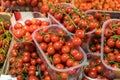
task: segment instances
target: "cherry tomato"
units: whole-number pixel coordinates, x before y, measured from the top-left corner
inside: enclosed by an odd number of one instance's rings
[[[69,58],[68,54],[65,53],[61,55],[61,60],[62,62],[66,62],[70,57]]]
[[[80,52],[76,52],[78,53],[74,54],[74,59],[78,61],[79,61],[83,59],[83,54]]]
[[[64,65],[62,64],[56,64],[56,68],[60,69],[64,69]]]
[[[53,46],[55,49],[56,50],[60,50],[62,47],[62,43],[59,41],[58,41],[54,43]]]
[[[73,60],[69,59],[67,59],[66,64],[68,67],[72,67],[73,65]]]
[[[114,39],[110,38],[107,40],[107,45],[110,47],[114,47],[115,44]]]
[[[53,60],[54,64],[57,65],[55,64],[60,64],[61,62],[61,58],[59,57],[55,57]]]
[[[82,39],[83,38],[85,37],[85,34],[83,30],[78,29],[77,31],[76,29],[75,36],[76,36]]]
[[[47,45],[47,44],[43,42],[41,43],[40,44],[40,48],[44,51],[46,51],[48,46]]]
[[[48,46],[47,51],[49,56],[53,55],[55,52],[55,50],[53,46]]]
[[[63,46],[61,51],[63,52],[61,53],[69,53],[70,51],[70,47],[66,45],[64,46]]]
[[[82,40],[78,37],[74,37],[72,40],[74,46],[81,46],[82,42]]]

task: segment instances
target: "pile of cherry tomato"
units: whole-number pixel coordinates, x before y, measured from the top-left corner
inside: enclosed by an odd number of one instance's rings
[[[7,15],[4,15],[5,16],[3,17],[2,18],[0,17],[0,72],[1,72],[1,68],[2,68],[6,58],[8,50],[10,46],[10,43],[12,39],[12,37],[9,31],[9,28],[11,24],[9,19],[8,21],[5,17],[11,17]],[[3,16],[2,14],[1,13],[0,16],[1,16],[2,15]]]
[[[14,28],[10,27],[13,29],[11,29],[13,36],[14,36],[18,39],[17,40],[24,42],[22,41],[32,41],[32,36],[31,36],[33,32],[37,29],[41,27],[45,27],[49,25],[49,22],[40,20],[38,19],[31,19],[33,20],[28,19],[26,20],[25,20],[24,24],[23,24],[19,22],[15,23],[16,24],[12,27]]]
[[[74,0],[73,4],[78,8],[85,11],[88,10],[92,9],[97,10],[102,10],[115,11],[115,10],[118,11],[120,10],[120,1],[118,0]]]
[[[104,50],[103,51],[103,56],[101,57],[104,57],[104,62],[108,65],[114,68],[119,68],[120,56],[119,51],[120,53],[119,48],[120,50],[120,21],[111,21],[113,22],[109,22],[105,27],[104,34],[104,43],[103,41],[104,45],[105,46],[102,46]]]
[[[39,46],[47,57],[51,64],[52,65],[56,68],[59,69],[64,69],[69,68],[74,66],[78,66],[81,62],[82,64],[82,61],[84,58],[83,52],[81,51],[80,50],[78,47],[79,46],[82,44],[82,40],[79,37],[75,36],[72,38],[71,39],[70,35],[66,34],[66,32],[57,26],[60,26],[58,25],[55,27],[50,27],[46,29],[43,28],[39,30],[39,31],[35,33],[35,38],[37,42],[38,45],[39,43]],[[61,79],[66,80],[68,79],[68,76],[64,77],[62,75],[63,73],[60,73]],[[64,74],[68,75],[69,74],[65,73]]]
[[[31,43],[32,44],[28,43],[21,43],[17,42],[13,44],[13,48],[11,50],[9,58],[10,64],[9,64],[10,66],[9,70],[9,74],[15,77],[17,77],[17,80],[39,80],[40,78],[39,79],[39,74],[38,69],[39,71],[39,66],[40,66],[42,62],[40,58],[38,57],[35,47],[35,45]]]

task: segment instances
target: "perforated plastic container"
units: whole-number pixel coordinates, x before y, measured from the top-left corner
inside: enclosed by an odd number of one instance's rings
[[[12,31],[14,29],[14,25],[18,22],[18,23],[22,23],[22,25],[25,25],[25,23],[24,23],[27,19],[32,20],[32,19],[36,19],[47,22],[50,24],[51,24],[51,22],[48,18],[43,16],[40,12],[21,12],[20,11],[21,17],[20,19],[16,21],[14,14],[11,20],[12,25],[9,30],[13,36],[14,38],[15,36],[15,40],[21,42],[31,42],[32,40],[33,39],[26,41],[22,41],[13,34]]]
[[[115,21],[120,21],[120,19],[109,19],[111,20],[106,20],[108,21],[104,22],[102,30],[102,34],[103,32],[101,42],[102,42],[101,45],[101,58],[102,62],[106,68],[112,70],[112,71],[114,74],[116,78],[120,78],[120,68],[114,68],[109,65],[105,63],[104,58],[104,42],[105,40],[104,31],[108,24]]]
[[[86,56],[86,55],[82,49],[81,47],[77,47],[77,49],[83,53],[83,58],[80,64],[77,66],[72,67],[64,69],[59,69],[52,65],[49,60],[45,54],[45,53],[39,46],[38,42],[37,42],[35,37],[35,33],[39,31],[42,31],[42,29],[37,29],[33,34],[32,36],[35,43],[38,49],[39,56],[41,57],[42,61],[44,61],[45,64],[49,73],[50,73],[52,79],[55,80],[61,80],[60,73],[63,72],[67,72],[68,74],[68,79],[67,80],[71,79],[72,80],[77,80],[82,70],[81,69],[85,64],[87,59]],[[55,31],[55,29],[59,28],[64,30],[65,32],[64,28],[63,28],[59,25],[54,25],[56,24],[48,26],[47,30],[48,29],[53,29],[51,30]],[[68,36],[67,39],[72,39],[72,37],[70,36]],[[69,71],[74,70],[75,70],[75,73],[72,73]],[[68,32],[65,33],[70,34]]]

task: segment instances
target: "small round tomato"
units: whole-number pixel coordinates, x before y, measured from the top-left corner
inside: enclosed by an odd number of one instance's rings
[[[114,57],[116,57],[116,61],[119,62],[120,62],[120,54],[118,54]]]
[[[67,41],[66,44],[68,46],[71,48],[75,47],[74,46],[72,42],[73,41]]]
[[[37,63],[35,59],[31,59],[30,62],[31,65],[36,65]]]
[[[83,38],[85,37],[85,34],[83,30],[78,29],[77,31],[76,29],[75,36],[76,36],[82,39]]]
[[[37,68],[35,67],[37,66],[31,65],[29,66],[29,70],[34,70],[35,72]]]
[[[49,74],[47,70],[46,69],[44,72],[44,76],[50,75]]]
[[[34,76],[32,75],[30,76],[29,76],[28,80],[40,80],[36,77],[38,76]]]
[[[11,52],[12,56],[17,57],[18,55],[18,51],[14,49],[13,48]]]
[[[63,18],[63,14],[61,13],[57,13],[57,11],[54,15],[55,19],[60,20]]]
[[[41,58],[37,58],[37,60],[36,60],[38,64],[42,64],[42,62]]]
[[[78,50],[76,49],[72,49],[70,52],[70,53],[73,57],[77,52],[78,54]]]
[[[36,58],[37,57],[37,53],[36,52],[32,52],[31,55],[32,58]]]
[[[61,53],[69,53],[70,51],[70,47],[66,45],[64,46],[63,46],[61,51],[63,52]]]
[[[108,57],[109,61],[114,61],[115,59],[115,55],[114,54],[110,52],[110,53],[107,54],[107,59]]]
[[[21,75],[17,75],[17,80],[24,80],[22,76]]]
[[[45,76],[44,80],[51,80],[50,76],[48,75],[46,76]]]
[[[73,64],[73,66],[78,66],[79,64],[79,62],[78,61],[74,61]]]
[[[110,38],[107,40],[107,45],[110,47],[114,47],[115,44],[114,39]]]
[[[117,40],[115,44],[117,48],[119,48],[120,50],[120,40]]]
[[[17,22],[14,26],[14,29],[21,29],[23,26],[21,23]]]
[[[45,34],[44,37],[44,41],[48,43],[48,41],[49,43],[51,39],[51,35],[49,34]]]
[[[31,52],[26,51],[22,53],[22,56],[29,56],[29,58],[31,54],[29,53]]]
[[[33,70],[29,70],[28,73],[28,75],[33,75],[34,76],[35,75],[35,71]]]
[[[81,46],[82,42],[82,40],[78,37],[74,37],[72,40],[74,46]]]
[[[95,67],[97,68],[96,69],[98,73],[101,73],[103,70],[103,65],[99,65]]]
[[[89,71],[88,74],[88,76],[92,78],[96,78],[97,76],[97,72],[95,71]]]
[[[53,46],[48,46],[47,51],[49,56],[53,55],[55,52],[55,50]]]
[[[44,51],[46,51],[48,46],[47,45],[45,42],[41,42],[43,43],[40,43],[40,48]]]
[[[72,67],[73,65],[73,60],[69,59],[67,59],[66,64],[68,67]]]
[[[108,28],[104,30],[104,35],[105,37],[109,37],[113,35],[113,33],[111,29]]]
[[[55,49],[56,50],[60,50],[62,47],[62,43],[59,41],[58,41],[54,43],[53,46]]]
[[[37,32],[35,37],[37,42],[39,43],[43,41],[43,36],[42,35],[38,35],[40,34],[38,33]]]
[[[54,57],[53,61],[55,65],[58,64],[62,63],[61,62],[61,58],[59,57]]]
[[[104,48],[104,52],[107,53],[111,52],[111,51],[110,47],[106,46]]]
[[[46,68],[44,64],[41,64],[40,67],[41,72],[42,71],[46,71]]]
[[[59,41],[59,37],[57,35],[53,34],[51,36],[51,40],[52,42],[56,42]]]
[[[80,52],[76,52],[78,53],[74,54],[74,59],[78,61],[79,61],[83,59],[83,54]]]
[[[62,64],[56,64],[56,68],[60,69],[64,69],[64,65]]]
[[[24,56],[22,57],[23,61],[24,62],[29,62],[30,60],[30,56]]]
[[[57,57],[61,57],[62,56],[58,53],[55,53],[53,57],[53,58]]]
[[[25,23],[25,25],[29,26],[32,25],[32,21],[30,20],[26,20]]]
[[[97,22],[90,22],[89,27],[90,25],[90,30],[92,30],[98,27],[99,26]]]
[[[63,72],[61,73],[60,73],[63,80],[67,80],[68,78],[68,73],[64,72]]]
[[[65,53],[61,55],[61,60],[62,62],[66,62],[70,57],[69,58],[68,54]]]
[[[100,36],[101,36],[102,32],[102,30],[103,29],[100,28],[96,29],[95,34],[95,35]]]
[[[71,32],[74,32],[75,28],[75,26],[71,24],[68,24],[66,27],[67,30]]]

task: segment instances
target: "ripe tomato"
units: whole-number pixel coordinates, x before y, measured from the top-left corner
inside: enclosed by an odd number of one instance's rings
[[[81,46],[82,42],[82,40],[78,37],[74,37],[72,40],[74,46]]]
[[[72,42],[73,41],[67,41],[66,44],[68,46],[71,48],[75,47],[74,46]]]
[[[3,53],[0,53],[0,63],[4,63],[5,59],[5,57]]]
[[[62,62],[66,62],[70,57],[69,58],[68,54],[64,53],[61,55],[61,60]]]
[[[73,66],[78,66],[79,64],[79,62],[78,61],[74,61],[73,64]]]
[[[97,22],[90,22],[89,27],[90,25],[90,30],[92,30],[96,28],[98,28],[98,26],[99,26]]]
[[[42,71],[46,71],[46,68],[44,64],[41,64],[40,67],[41,72]]]
[[[113,35],[113,33],[111,29],[108,28],[104,30],[104,35],[105,37],[109,37]]]
[[[49,34],[45,34],[44,37],[44,41],[48,43],[48,41],[49,43],[51,39],[51,35]]]
[[[31,65],[36,65],[37,63],[35,59],[31,59],[30,62]]]
[[[110,47],[114,47],[115,44],[114,39],[110,38],[107,40],[107,45]]]
[[[70,47],[66,45],[64,46],[63,46],[61,51],[63,52],[61,53],[69,53],[70,51]]]
[[[75,28],[75,26],[71,24],[68,24],[66,27],[67,30],[71,32],[74,32]]]
[[[120,40],[117,40],[115,44],[117,48],[119,48],[120,50]]]
[[[53,55],[55,52],[55,50],[53,46],[48,46],[47,51],[49,56]]]
[[[65,72],[61,72],[63,73],[60,73],[63,80],[66,79],[64,80],[68,79],[68,74]]]
[[[53,58],[57,57],[61,57],[62,56],[58,53],[55,53],[53,57]]]
[[[72,67],[73,65],[73,60],[69,59],[67,59],[66,64],[68,67]]]
[[[118,54],[114,57],[116,57],[116,61],[119,62],[120,62],[120,54]]]
[[[103,65],[99,65],[95,67],[97,68],[96,69],[98,73],[101,73],[103,70]]]
[[[37,57],[37,53],[36,52],[32,52],[31,55],[31,57],[35,59]]]
[[[44,80],[51,80],[50,76],[46,75],[48,76],[45,76]]]
[[[88,74],[88,76],[92,78],[96,78],[97,76],[97,72],[95,71],[89,71]]]
[[[46,69],[44,72],[44,76],[50,75],[49,74],[47,70]]]
[[[30,60],[30,56],[22,56],[23,62],[29,62]]]
[[[30,65],[29,68],[29,70],[33,70],[36,71],[37,70],[36,66],[32,65]]]
[[[41,58],[37,58],[37,60],[36,60],[38,64],[42,64],[42,62]]]
[[[83,38],[85,37],[85,34],[83,30],[78,29],[77,31],[76,29],[75,36],[76,36],[82,39]]]
[[[23,26],[21,23],[17,22],[14,26],[14,29],[21,29]]]
[[[80,52],[76,52],[78,53],[74,54],[74,59],[78,61],[79,61],[83,59],[83,54]]]
[[[22,56],[29,56],[30,58],[30,52],[26,51],[22,53]]]
[[[29,26],[32,25],[32,21],[30,20],[26,20],[25,23],[25,25]]]
[[[37,32],[35,37],[38,43],[42,42],[43,40],[43,36],[42,35],[38,35],[40,34],[38,33]]]
[[[70,53],[73,57],[78,51],[77,49],[72,49],[70,52]]]
[[[61,62],[61,58],[59,57],[54,57],[53,61],[54,63],[54,65],[62,63]]]
[[[31,75],[35,76],[35,71],[33,70],[29,70],[28,73],[28,75],[32,76]]]
[[[55,49],[56,50],[60,50],[62,47],[62,43],[59,41],[58,41],[54,43],[53,46]]]
[[[64,69],[64,65],[62,64],[56,64],[56,68],[60,69]]]
[[[107,53],[111,52],[111,51],[110,47],[106,46],[104,48],[104,52]]]
[[[55,42],[59,41],[59,37],[57,35],[53,34],[51,36],[51,42]]]
[[[36,76],[30,75],[32,76],[29,76],[28,80],[39,80]]]
[[[47,45],[45,42],[41,42],[43,43],[40,43],[40,48],[44,51],[46,51],[48,46]]]
[[[63,14],[61,13],[57,13],[57,11],[54,15],[55,19],[60,20],[63,18]]]

